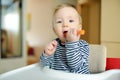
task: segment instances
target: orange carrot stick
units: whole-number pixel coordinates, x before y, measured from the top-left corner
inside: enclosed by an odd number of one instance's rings
[[[83,30],[78,30],[77,33],[78,36],[80,33],[80,35],[84,35],[85,34],[85,30],[81,29]],[[65,31],[64,36],[66,38],[67,31],[66,33]]]
[[[78,29],[77,34],[84,35],[85,34],[85,30],[79,30]]]

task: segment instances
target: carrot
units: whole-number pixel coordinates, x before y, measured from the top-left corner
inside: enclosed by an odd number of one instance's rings
[[[81,29],[83,30],[78,30],[77,34],[84,35],[85,34],[85,30]]]
[[[85,30],[81,29],[83,30],[78,30],[77,33],[78,36],[80,33],[80,35],[84,35],[85,34]],[[65,31],[64,36],[66,38],[67,31],[66,33]]]

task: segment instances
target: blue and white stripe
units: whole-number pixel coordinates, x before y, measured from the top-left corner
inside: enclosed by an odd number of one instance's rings
[[[60,70],[66,71],[74,73],[88,74],[89,73],[88,64],[89,50],[89,46],[87,42],[83,40],[82,40],[75,42],[68,42],[64,45],[62,45],[59,39],[56,39],[58,42],[57,48],[54,54],[50,56],[47,56],[43,53],[40,58],[40,63],[44,66],[49,66],[51,69]]]

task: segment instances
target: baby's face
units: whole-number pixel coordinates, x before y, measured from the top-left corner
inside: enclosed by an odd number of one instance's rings
[[[62,41],[63,42],[65,42],[64,32],[66,32],[70,29],[74,28],[77,29],[81,27],[80,20],[79,22],[80,18],[79,20],[79,15],[75,9],[71,7],[65,7],[60,9],[56,12],[54,18],[55,16],[54,23],[54,27],[53,27],[56,34]]]

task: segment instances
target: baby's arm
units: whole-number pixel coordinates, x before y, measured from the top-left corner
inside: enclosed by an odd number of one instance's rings
[[[52,64],[53,59],[53,55],[56,49],[57,45],[57,41],[55,40],[51,42],[45,47],[44,51],[40,57],[40,62],[42,66],[49,66],[50,67],[51,62]]]
[[[49,56],[45,55],[44,51],[40,57],[40,63],[43,67],[48,66],[50,67],[51,62],[52,64],[53,59],[53,55]]]
[[[66,54],[68,66],[69,66],[71,70],[70,71],[70,72],[77,73],[83,73],[81,74],[89,73],[88,68],[88,59],[89,51],[89,47],[87,43],[85,41],[81,40],[82,41],[72,42],[68,42],[66,45]]]

